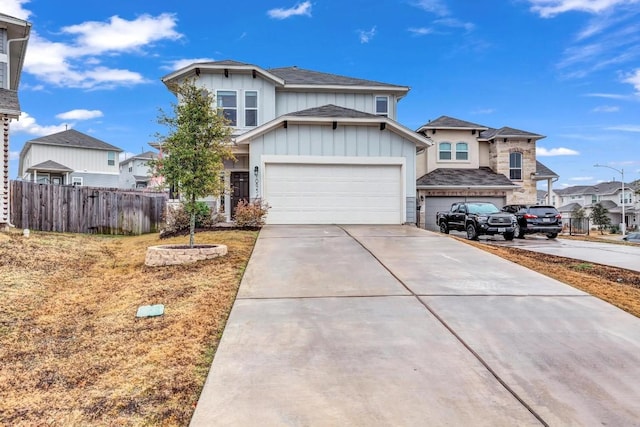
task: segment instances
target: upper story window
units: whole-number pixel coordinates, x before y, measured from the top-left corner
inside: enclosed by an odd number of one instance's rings
[[[456,143],[456,160],[468,160],[469,158],[468,148],[468,144],[463,142],[458,142],[460,143]]]
[[[598,202],[598,196],[596,195],[592,195],[592,199],[591,203],[594,204]]]
[[[231,126],[237,126],[237,93],[234,91],[218,91],[216,96],[217,106],[221,110],[224,117],[229,121]]]
[[[115,160],[116,154],[117,153],[109,151],[111,152],[108,152],[108,165],[110,166],[114,166],[115,164]]]
[[[249,127],[249,126],[253,127],[258,125],[258,95],[257,91],[245,91],[245,126]]]
[[[376,96],[375,99],[375,114],[381,116],[388,117],[389,113],[389,100],[388,96]]]
[[[438,152],[439,150],[438,159],[441,160],[452,160],[452,144],[447,142],[441,142],[438,146]]]
[[[522,180],[522,153],[518,152],[511,152],[509,159],[509,172],[511,180]]]
[[[632,202],[632,192],[626,191],[626,188],[623,194],[621,191],[620,196],[620,202],[626,205],[627,204],[631,204]]]

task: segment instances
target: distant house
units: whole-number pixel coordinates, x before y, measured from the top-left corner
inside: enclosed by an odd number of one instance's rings
[[[128,189],[142,189],[154,187],[158,186],[157,178],[154,178],[152,171],[149,165],[149,161],[157,159],[159,155],[155,152],[149,151],[128,158],[120,162],[119,167],[119,188]]]
[[[463,199],[493,202],[498,208],[506,204],[532,204],[540,202],[537,190],[538,181],[546,181],[550,194],[553,181],[558,179],[558,175],[536,160],[536,142],[545,136],[508,127],[496,129],[486,126],[442,115],[438,119],[428,122],[416,131],[430,139],[434,144],[419,153],[416,160],[417,190],[425,228],[437,230],[436,219],[436,212],[449,209],[450,205]]]
[[[98,139],[70,128],[69,130],[27,141],[20,153],[19,162],[19,177],[24,180],[43,183],[66,185],[80,185],[96,187],[118,187],[119,179],[119,170],[118,157],[121,149]]]
[[[256,65],[226,60],[192,64],[163,77],[163,81],[171,91],[174,84],[190,79],[214,95],[217,109],[229,120],[233,130],[233,150],[237,161],[225,163],[225,179],[231,191],[218,202],[218,206],[226,206],[225,212],[230,219],[239,200],[264,199],[271,207],[266,219],[269,224],[321,224],[350,223],[399,224],[416,221],[416,186],[415,167],[416,151],[430,146],[428,139],[397,123],[397,103],[409,92],[409,87],[293,67],[264,69]]]
[[[24,59],[30,34],[31,24],[25,21],[0,13],[0,117],[5,130],[2,142],[2,150],[3,154],[0,158],[0,163],[2,171],[2,181],[0,185],[0,229],[10,224],[9,169],[9,122],[20,117],[21,111],[17,93]]]
[[[586,215],[590,215],[592,209],[595,204],[600,203],[608,210],[612,225],[617,225],[622,223],[622,206],[624,203],[625,213],[624,223],[627,229],[636,229],[640,223],[640,211],[636,206],[639,197],[634,193],[634,189],[626,183],[624,185],[624,194],[622,182],[616,181],[609,181],[590,186],[575,186],[554,190],[556,197],[556,206],[564,219],[570,219],[573,211],[579,207],[584,208]]]

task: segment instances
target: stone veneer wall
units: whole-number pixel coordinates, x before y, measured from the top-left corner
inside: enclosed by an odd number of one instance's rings
[[[507,196],[507,204],[526,203],[535,203],[537,199],[536,182],[531,179],[532,174],[536,172],[536,141],[528,142],[524,140],[508,139],[505,143],[501,137],[490,145],[489,161],[491,169],[498,173],[502,173],[509,178],[509,154],[515,151],[522,153],[522,181],[511,181],[515,184],[521,186],[511,194]]]

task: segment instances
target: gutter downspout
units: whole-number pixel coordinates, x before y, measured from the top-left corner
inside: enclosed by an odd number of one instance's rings
[[[11,51],[10,47],[12,42],[26,41],[28,40],[30,36],[26,36],[26,37],[10,39],[7,42],[7,75],[8,89],[11,89]],[[16,88],[16,93],[17,91],[17,86]]]

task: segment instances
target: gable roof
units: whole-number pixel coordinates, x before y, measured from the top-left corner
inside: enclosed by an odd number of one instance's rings
[[[157,158],[158,154],[155,152],[151,151],[147,151],[127,158],[118,164],[122,165],[129,162],[133,160],[152,160]]]
[[[440,116],[440,117],[421,126],[416,132],[420,132],[424,130],[433,129],[453,129],[476,130],[485,130],[490,128],[483,125],[478,124],[454,118],[447,116]]]
[[[542,179],[557,178],[560,176],[539,161],[536,160],[536,170],[535,174],[534,179]]]
[[[232,60],[222,60],[209,62],[193,63],[169,74],[160,79],[171,89],[170,85],[178,79],[199,76],[202,72],[230,73],[251,74],[255,76],[259,75],[272,82],[281,89],[314,89],[357,90],[380,91],[395,93],[403,97],[410,89],[409,87],[327,73],[299,68],[296,66],[266,69],[255,65]]]
[[[622,182],[618,181],[612,181],[608,182],[604,182],[594,185],[585,186],[583,185],[567,187],[562,189],[554,190],[556,194],[563,196],[576,195],[592,195],[596,194],[601,195],[612,195],[622,190]],[[629,187],[625,184],[625,189]]]
[[[69,172],[73,172],[73,169],[70,168],[54,161],[49,160],[44,162],[34,165],[27,169],[27,171],[35,170],[42,171],[52,171]]]
[[[98,139],[75,130],[76,129],[69,129],[51,135],[45,136],[28,141],[25,145],[24,152],[26,147],[33,144],[50,145],[69,147],[122,152],[121,149]]]
[[[432,188],[436,187],[441,188],[464,187],[503,188],[512,189],[518,187],[504,175],[495,172],[488,167],[481,167],[477,169],[467,168],[463,169],[447,168],[439,168],[434,170],[419,178],[416,183],[418,189],[423,188]]]
[[[330,104],[327,105],[321,106],[282,115],[271,121],[242,134],[234,138],[235,144],[248,144],[253,140],[279,127],[286,127],[290,124],[306,124],[319,125],[332,123],[336,125],[379,126],[381,131],[386,129],[397,134],[421,147],[426,147],[433,144],[423,136],[401,125],[397,122],[386,117],[374,115],[351,109]]]

